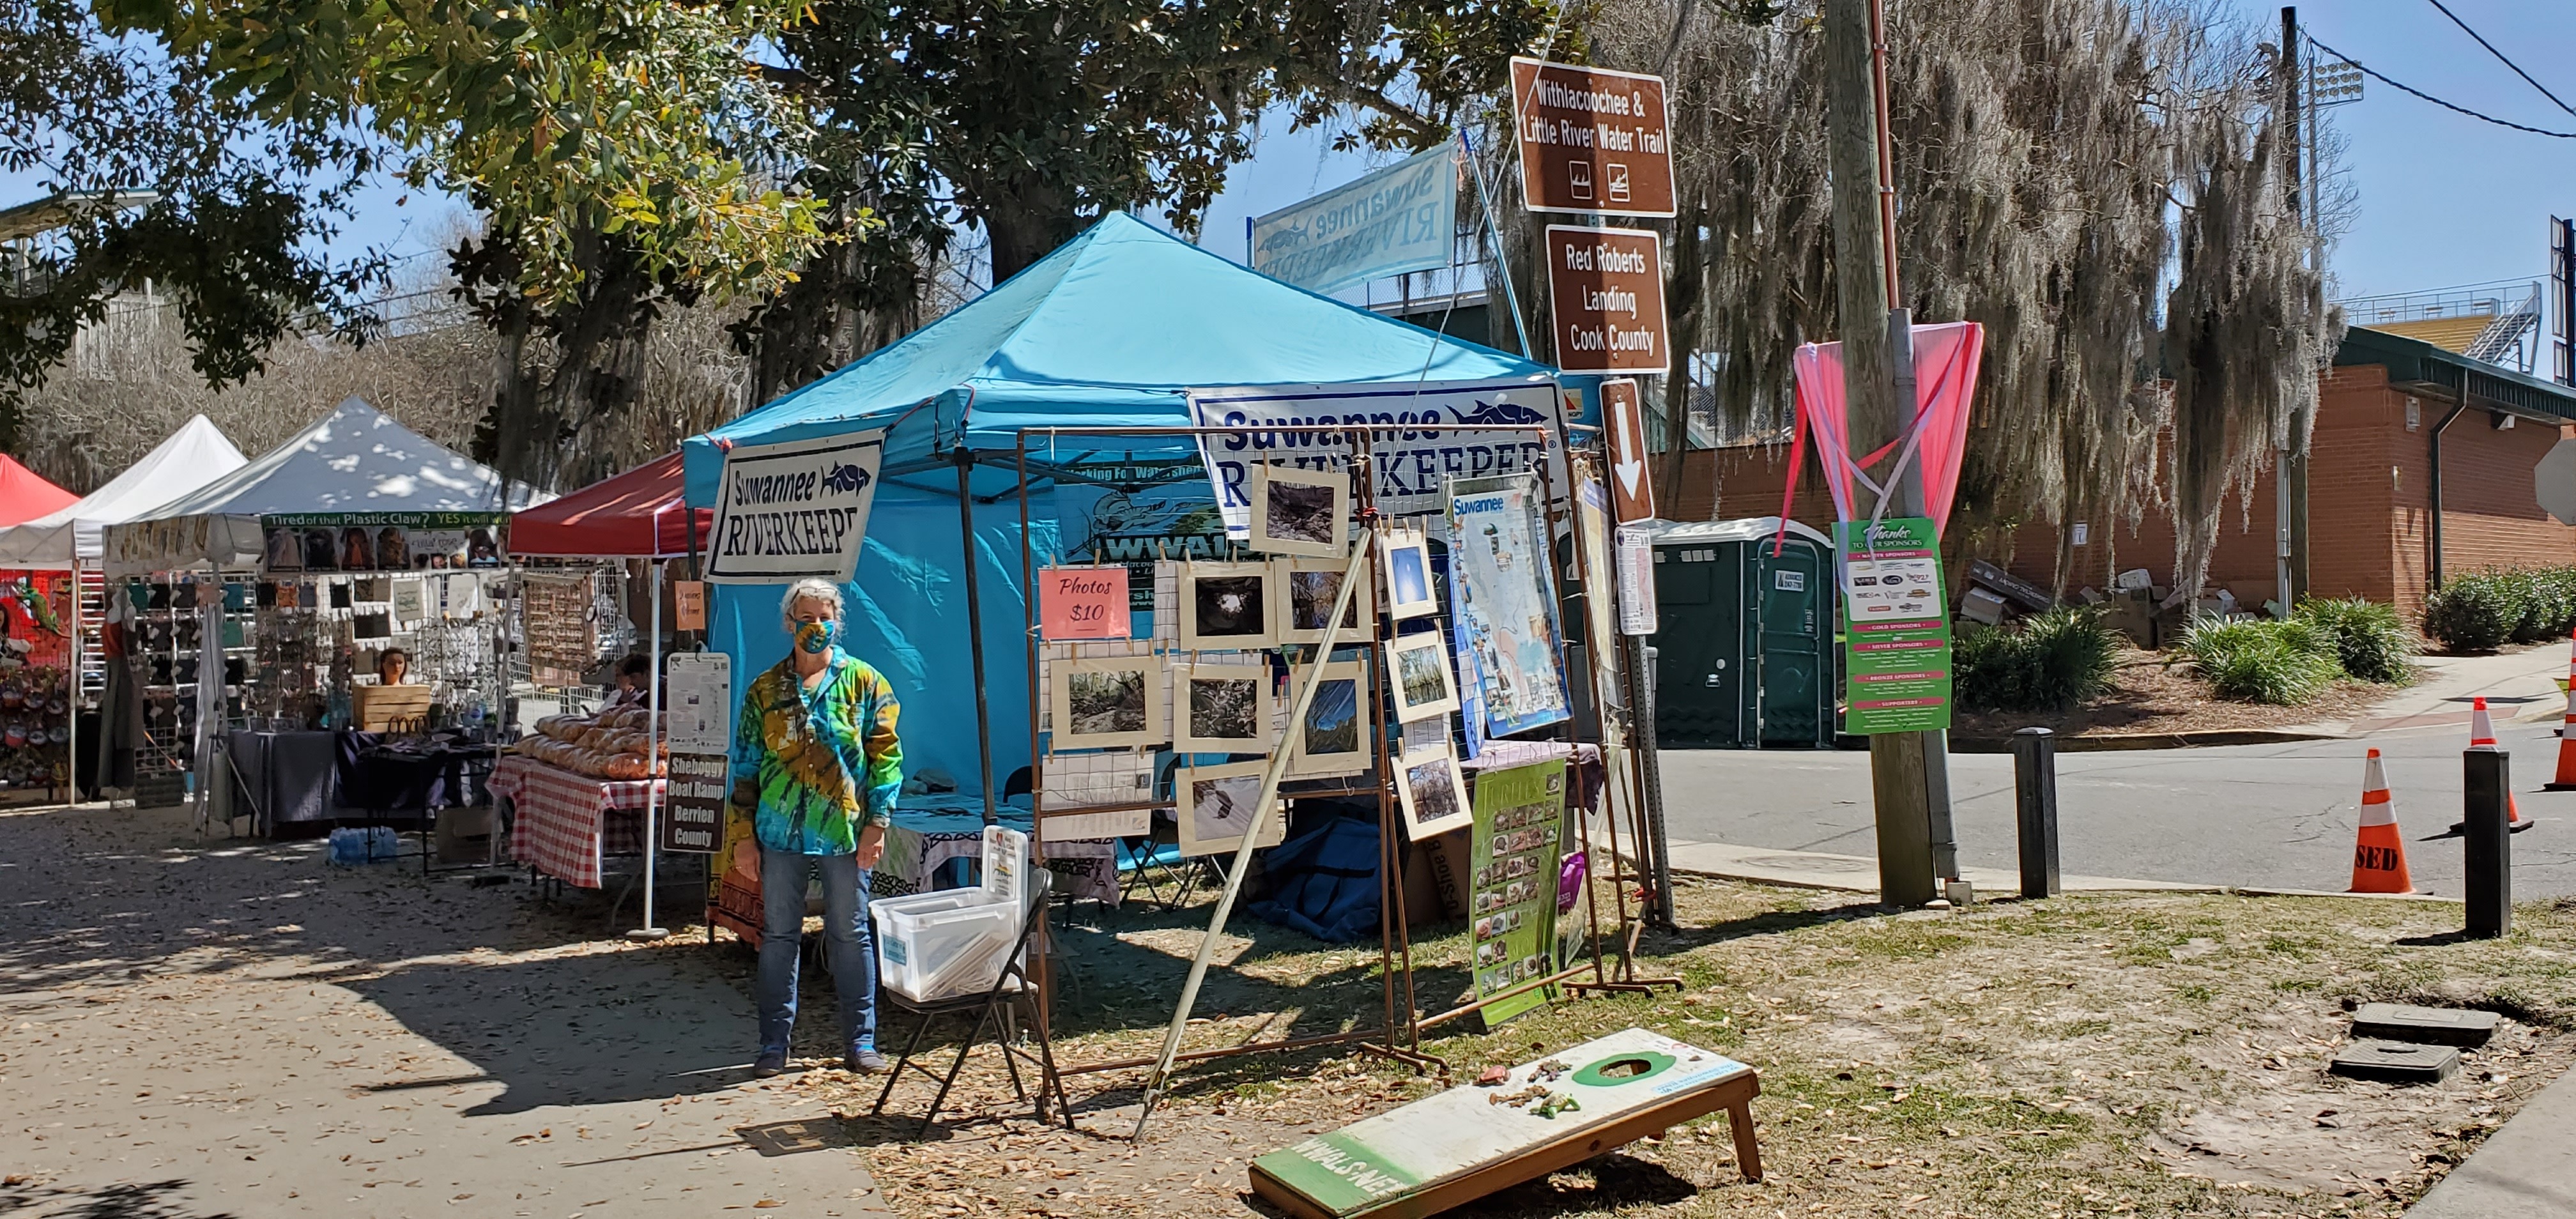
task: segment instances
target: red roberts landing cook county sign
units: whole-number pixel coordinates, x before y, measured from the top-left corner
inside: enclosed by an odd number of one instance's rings
[[[1566,372],[1665,374],[1668,366],[1667,325],[1658,234],[1652,231],[1551,225],[1544,231],[1556,365]]]
[[[1514,114],[1526,204],[1531,210],[1634,217],[1670,217],[1676,214],[1664,82],[1660,77],[1553,63],[1517,56],[1511,62]]]

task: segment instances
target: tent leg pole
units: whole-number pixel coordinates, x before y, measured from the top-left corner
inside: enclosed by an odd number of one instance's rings
[[[998,824],[997,794],[993,780],[992,745],[986,663],[981,629],[979,565],[975,540],[970,479],[974,458],[961,440],[955,451],[961,519],[961,548],[964,560],[967,627],[975,691],[983,823],[988,826]]]
[[[660,756],[662,692],[662,671],[660,642],[662,590],[668,563],[658,559],[648,561],[653,577],[648,648],[651,666],[648,682],[648,764]],[[628,935],[630,939],[646,940],[662,939],[669,934],[655,920],[656,859],[658,846],[657,799],[648,770],[644,834],[644,872],[641,927]]]

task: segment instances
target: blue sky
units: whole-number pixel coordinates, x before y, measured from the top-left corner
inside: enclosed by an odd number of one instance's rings
[[[2364,101],[2331,112],[2347,141],[2343,170],[2358,195],[2358,216],[2331,258],[2344,295],[2393,292],[2545,274],[2545,217],[2576,214],[2576,142],[2513,132],[2456,115],[2371,80]],[[2560,109],[2494,59],[2425,0],[2329,0],[2300,7],[2310,34],[2388,76],[2466,106],[2534,126],[2576,132],[2576,117]],[[1266,122],[1254,160],[1236,168],[1205,221],[1203,245],[1240,261],[1244,219],[1331,187],[1392,158],[1332,153],[1322,132],[1289,132],[1283,118]],[[2576,43],[2576,0],[2443,0],[2555,93],[2576,105],[2576,67],[2564,53]],[[452,203],[414,193],[408,206],[396,207],[398,188],[370,190],[344,244],[389,244],[395,254],[426,254]],[[2234,0],[2247,19],[2277,31],[2278,6]],[[35,194],[34,181],[0,176],[0,203]]]

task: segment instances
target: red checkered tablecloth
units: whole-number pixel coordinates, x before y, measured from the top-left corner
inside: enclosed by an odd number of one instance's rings
[[[649,792],[658,802],[664,791],[664,780],[603,780],[572,773],[520,755],[504,755],[486,784],[491,792],[512,802],[514,811],[510,837],[512,858],[577,887],[597,889],[602,886],[603,855],[640,853],[643,849],[642,816]]]

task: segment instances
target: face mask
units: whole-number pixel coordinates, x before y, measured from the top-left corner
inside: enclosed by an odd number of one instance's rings
[[[830,620],[803,623],[798,626],[795,635],[796,646],[802,651],[809,654],[819,654],[828,651],[836,641],[838,622]]]

